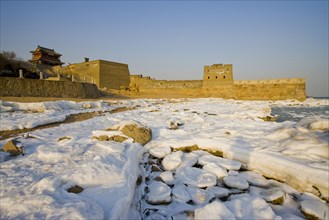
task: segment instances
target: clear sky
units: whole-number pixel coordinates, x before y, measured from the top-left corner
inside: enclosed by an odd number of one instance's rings
[[[1,50],[15,51],[19,57],[27,60],[31,58],[30,50],[34,50],[39,45],[54,49],[63,55],[61,59],[65,64],[82,62],[84,57],[88,57],[92,60],[101,59],[127,63],[131,74],[141,74],[159,79],[203,79],[203,66],[218,63],[232,63],[234,79],[241,80],[302,77],[307,79],[307,96],[329,96],[328,83],[328,1],[188,1],[5,1],[1,0]]]

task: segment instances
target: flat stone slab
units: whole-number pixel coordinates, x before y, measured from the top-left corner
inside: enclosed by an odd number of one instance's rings
[[[238,161],[228,159],[214,156],[215,155],[204,155],[199,158],[198,163],[202,165],[205,165],[209,163],[213,163],[218,164],[218,165],[223,167],[229,170],[239,170],[241,167],[241,163]]]
[[[208,186],[207,191],[209,191],[215,194],[216,197],[219,198],[227,197],[228,196],[230,191],[228,189],[221,187],[215,186],[211,186],[213,187],[209,187]]]
[[[198,168],[191,167],[187,167],[183,169],[181,169],[176,173],[175,178],[176,176],[176,181],[182,183],[193,186],[200,187],[200,188],[212,186],[216,185],[217,181],[217,177],[212,173],[203,170]]]
[[[247,180],[250,184],[254,186],[265,187],[269,186],[269,181],[264,177],[256,172],[252,171],[244,171],[246,172],[241,172],[239,175]]]
[[[199,205],[208,203],[209,201],[215,197],[215,196],[212,192],[195,187],[187,187],[187,189],[191,197],[193,202]]]
[[[285,193],[279,188],[273,188],[262,192],[260,194],[263,198],[264,200],[273,204],[280,205],[282,205],[284,201],[284,199]]]

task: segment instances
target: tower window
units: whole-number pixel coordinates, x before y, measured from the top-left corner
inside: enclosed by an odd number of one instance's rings
[[[208,79],[210,79],[210,76],[208,76]]]
[[[225,76],[222,77],[225,79]]]
[[[216,80],[218,78],[216,75]]]

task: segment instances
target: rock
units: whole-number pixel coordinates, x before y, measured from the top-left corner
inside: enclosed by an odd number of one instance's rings
[[[144,145],[150,141],[152,137],[152,133],[151,129],[141,124],[134,121],[124,121],[112,127],[111,129],[115,130],[119,130],[125,135],[132,138],[134,141],[139,143],[142,145]]]
[[[61,136],[58,140],[58,142],[67,141],[72,139],[72,137],[66,136],[62,137]]]
[[[204,170],[192,167],[187,167],[183,169],[178,170],[175,176],[177,181],[185,184],[194,186],[202,188],[205,187],[215,186],[217,183],[217,179],[215,175],[214,174]]]
[[[166,184],[171,185],[174,183],[174,177],[171,171],[164,171],[166,172],[162,172],[160,175],[160,177]]]
[[[243,190],[249,188],[249,185],[247,181],[243,177],[239,176],[226,176],[228,177],[224,177],[224,180],[223,178],[225,185],[227,185],[229,187],[235,188]]]
[[[202,165],[206,165],[208,163],[213,163],[218,164],[218,165],[223,167],[229,170],[239,170],[241,167],[241,163],[238,161],[231,160],[219,157],[212,155],[204,155],[199,158],[198,163]]]
[[[272,188],[261,192],[260,194],[264,200],[273,204],[278,205],[282,205],[284,201],[284,197],[285,195],[283,191],[279,188]]]
[[[151,155],[157,158],[163,158],[168,155],[172,152],[171,148],[167,146],[168,147],[160,147],[152,148],[149,152]]]
[[[3,145],[2,150],[2,151],[10,153],[11,157],[12,156],[24,155],[22,147],[16,145],[20,144],[19,143],[19,142],[14,140],[11,140],[7,142]]]
[[[71,187],[67,190],[69,193],[73,193],[77,194],[82,192],[83,190],[83,188],[77,185],[76,185],[72,187]]]
[[[208,163],[203,166],[203,170],[207,171],[216,175],[218,179],[222,178],[226,176],[228,176],[227,170],[221,166],[217,165],[219,164],[212,163]]]
[[[210,186],[212,187],[208,187],[207,190],[208,191],[212,192],[217,198],[223,198],[228,196],[229,194],[229,190],[225,188],[216,186]]]
[[[329,208],[327,204],[323,202],[314,200],[306,200],[301,202],[301,210],[303,214],[308,218],[306,219],[315,220],[325,220],[329,219]]]
[[[191,197],[193,202],[199,205],[201,204],[205,204],[209,202],[209,201],[215,197],[215,196],[212,192],[208,191],[195,187],[187,187],[187,191],[188,191]]]
[[[170,121],[169,128],[171,130],[177,130],[179,127],[177,123],[171,122]]]
[[[234,214],[221,202],[217,200],[215,200],[215,201],[204,206],[200,208],[195,209],[194,214],[194,219],[198,219],[202,220],[207,219],[227,219],[234,220],[235,218]]]
[[[176,151],[178,152],[174,152],[168,155],[162,160],[162,164],[166,171],[167,170],[173,170],[177,168],[182,162],[182,156],[183,152],[181,151]]]
[[[188,191],[186,186],[183,184],[175,184],[172,190],[173,199],[179,202],[187,202],[191,200],[192,200],[192,198]]]
[[[128,139],[129,137],[126,136],[119,131],[93,131],[93,138],[91,139],[95,139],[99,141],[109,141],[122,142]]]
[[[190,146],[186,146],[174,148],[174,151],[182,151],[187,153],[192,152],[198,150],[202,150],[198,147],[199,146],[195,144],[195,145]]]
[[[148,187],[149,191],[147,194],[147,203],[154,205],[161,204],[167,204],[171,202],[171,188],[167,185],[162,182],[156,181],[152,181]]]
[[[265,121],[275,122],[277,119],[277,117],[273,116],[269,116],[271,115],[264,117],[259,118]]]

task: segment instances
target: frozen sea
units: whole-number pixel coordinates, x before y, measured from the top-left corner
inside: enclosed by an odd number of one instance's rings
[[[13,138],[23,148],[24,154],[13,158],[7,153],[0,151],[0,219],[206,219],[306,219],[303,212],[308,212],[320,219],[328,219],[329,181],[329,122],[328,113],[329,99],[321,99],[309,98],[302,102],[293,100],[279,101],[246,101],[209,98],[205,99],[140,99],[132,100],[83,102],[61,101],[30,103],[23,103],[0,101],[1,118],[0,131],[31,128],[50,123],[64,121],[68,115],[84,112],[103,112],[96,117],[83,121],[35,131],[0,141],[0,147]],[[128,137],[124,142],[100,141],[92,137],[98,134],[107,135],[120,134],[120,131],[108,131],[108,129],[132,122],[150,128],[153,134],[150,142],[143,146]],[[80,194],[69,193],[67,189],[77,185],[84,189]],[[112,114],[108,111],[125,106],[131,110]],[[270,115],[278,116],[277,122],[269,122],[261,119]],[[198,151],[188,152],[178,150],[190,146],[198,146]],[[223,157],[216,157],[208,152],[222,152]],[[273,199],[279,199],[283,204],[273,204]],[[178,126],[171,130],[172,124]]]

